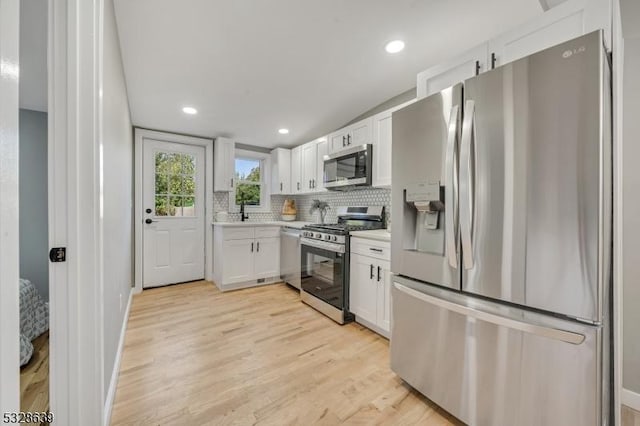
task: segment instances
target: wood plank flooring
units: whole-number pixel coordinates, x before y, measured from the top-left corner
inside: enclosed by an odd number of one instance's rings
[[[49,333],[48,331],[33,340],[34,351],[32,358],[26,365],[21,368],[20,375],[21,399],[21,410],[24,412],[46,412],[49,408]]]
[[[445,425],[458,424],[456,420],[402,382],[389,368],[388,341],[355,323],[341,326],[300,302],[298,293],[283,283],[221,294],[212,283],[198,282],[148,290],[133,298],[112,418],[112,425],[228,425],[289,425],[334,424]]]

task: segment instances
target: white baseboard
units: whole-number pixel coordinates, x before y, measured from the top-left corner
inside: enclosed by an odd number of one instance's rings
[[[128,320],[133,296],[135,288],[131,288],[125,312],[115,359],[104,409],[104,418],[103,425],[108,426],[110,423],[111,416],[118,380],[123,349]]]
[[[640,411],[640,394],[623,388],[621,392],[621,403],[637,411]]]

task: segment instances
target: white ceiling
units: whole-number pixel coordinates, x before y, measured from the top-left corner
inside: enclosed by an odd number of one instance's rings
[[[380,103],[415,86],[417,73],[543,12],[539,0],[253,0],[116,0],[116,13],[133,123],[137,126],[211,137],[228,135],[238,142],[266,147],[292,146],[326,134]],[[384,51],[385,42],[403,38],[407,49],[393,57]],[[180,111],[185,104],[197,107],[199,114],[188,117]],[[290,128],[290,135],[279,135],[277,131],[281,127]]]
[[[48,2],[44,0],[20,0],[20,51],[19,55],[20,67],[19,102],[21,108],[39,111],[47,111],[47,12]]]

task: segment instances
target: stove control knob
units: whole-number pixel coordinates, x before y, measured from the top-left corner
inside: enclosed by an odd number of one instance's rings
[[[332,238],[334,242],[338,240],[337,236],[333,236],[333,238]]]
[[[324,236],[325,240],[329,241],[330,239],[331,241],[331,237],[330,235],[326,235]]]
[[[316,232],[315,237],[320,239],[321,237],[322,239],[322,234],[318,233],[317,234]]]

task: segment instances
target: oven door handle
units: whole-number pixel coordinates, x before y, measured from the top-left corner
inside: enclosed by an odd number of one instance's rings
[[[328,251],[334,253],[341,253],[341,254],[345,253],[345,247],[344,245],[315,240],[303,237],[301,240],[302,245],[316,248]]]

